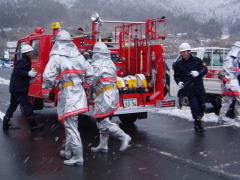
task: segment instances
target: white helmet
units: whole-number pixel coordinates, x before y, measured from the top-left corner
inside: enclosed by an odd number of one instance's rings
[[[28,45],[24,45],[21,49],[21,53],[25,53],[30,52],[35,50],[31,47],[33,46]]]
[[[62,30],[58,33],[57,34],[55,38],[56,41],[71,41],[72,39],[70,33],[65,30]]]
[[[95,44],[92,52],[95,53],[109,53],[109,51],[106,45],[102,42],[96,42]]]
[[[182,43],[179,47],[179,52],[188,51],[190,51],[191,50],[191,46],[187,43]]]

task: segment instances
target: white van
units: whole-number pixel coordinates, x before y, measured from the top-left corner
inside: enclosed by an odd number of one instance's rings
[[[211,103],[214,107],[215,108],[215,112],[218,113],[221,107],[221,93],[222,95],[221,81],[218,77],[221,70],[222,70],[223,60],[226,56],[229,50],[229,49],[225,48],[215,47],[200,47],[198,48],[194,48],[191,50],[191,54],[201,59],[207,64],[208,70],[208,74],[203,78],[204,84],[205,89],[207,94],[207,101]],[[172,68],[171,67],[170,74],[170,96],[177,96],[177,93],[179,89],[176,83],[175,82],[173,75],[174,73]],[[186,105],[186,100],[185,102],[183,98],[182,103],[184,105]]]

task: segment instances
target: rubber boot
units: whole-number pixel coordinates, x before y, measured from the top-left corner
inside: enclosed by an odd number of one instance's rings
[[[197,120],[194,120],[194,129],[197,133],[199,130],[199,128]]]
[[[121,144],[120,151],[125,151],[129,146],[129,142],[131,141],[131,137],[130,136],[126,134],[126,136],[125,134],[122,138],[121,136],[122,143]]]
[[[98,146],[96,147],[92,147],[91,150],[93,152],[108,152],[108,145],[109,135],[104,135],[100,134],[100,142]]]
[[[129,142],[131,141],[131,137],[128,135],[121,129],[119,127],[117,124],[110,122],[109,123],[109,131],[110,135],[112,135],[116,137],[121,140],[121,145],[119,150],[121,151],[125,151],[129,146]]]
[[[59,155],[63,158],[67,159],[67,160],[71,159],[72,155],[71,151],[69,150],[70,151],[66,150],[60,150]]]
[[[3,122],[3,130],[6,131],[8,130],[11,125],[9,122],[10,120],[10,118],[8,118],[5,116],[4,115]]]
[[[202,127],[202,123],[201,119],[196,119],[194,122],[194,128],[196,132],[203,133],[204,132],[204,128]]]
[[[75,148],[77,147],[73,148],[72,147],[72,151],[73,155],[71,159],[67,160],[64,161],[64,165],[70,165],[68,166],[79,165],[83,165],[84,160],[83,159],[83,152],[81,147],[79,147]]]
[[[204,128],[202,126],[202,120],[198,120],[199,128],[199,132],[202,133],[204,132]]]
[[[71,145],[70,144],[67,140],[66,138],[66,141],[64,145],[64,149],[62,150],[60,150],[59,154],[62,158],[67,159],[71,159],[72,155]]]

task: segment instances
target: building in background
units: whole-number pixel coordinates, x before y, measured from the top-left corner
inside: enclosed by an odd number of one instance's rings
[[[3,52],[3,58],[6,60],[12,60],[14,56],[17,45],[17,41],[8,41],[6,44],[6,46]]]

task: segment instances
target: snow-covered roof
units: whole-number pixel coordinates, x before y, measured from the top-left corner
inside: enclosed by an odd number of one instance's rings
[[[17,46],[17,41],[9,41],[6,43],[6,47],[9,48],[16,48]]]
[[[205,50],[228,50],[228,48],[218,47],[198,47],[196,48],[192,48],[191,51]]]

